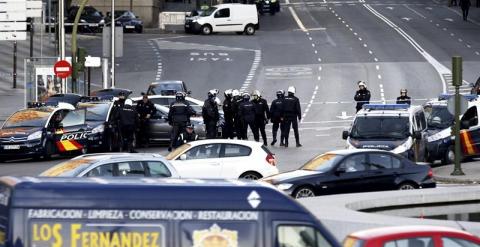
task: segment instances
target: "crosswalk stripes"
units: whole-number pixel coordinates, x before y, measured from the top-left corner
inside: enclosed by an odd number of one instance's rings
[[[442,76],[448,86],[447,92],[450,93],[455,93],[455,88],[452,84],[453,79],[452,74],[443,74]],[[471,85],[467,84],[469,83],[465,81],[463,81],[461,86],[460,86],[459,90],[461,94],[469,94],[471,90]]]

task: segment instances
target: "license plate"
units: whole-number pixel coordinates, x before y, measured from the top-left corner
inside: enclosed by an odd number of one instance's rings
[[[127,25],[126,27],[127,29],[131,29],[135,28],[135,26]]]
[[[20,149],[20,145],[5,145],[4,148],[6,150],[13,150]]]

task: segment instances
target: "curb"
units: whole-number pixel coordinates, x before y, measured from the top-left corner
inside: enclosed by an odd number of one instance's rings
[[[435,181],[438,182],[446,183],[463,184],[471,184],[469,185],[476,184],[480,184],[480,179],[466,179],[449,177],[435,176],[434,177]]]

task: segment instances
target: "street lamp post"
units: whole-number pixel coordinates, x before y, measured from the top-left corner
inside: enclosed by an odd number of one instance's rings
[[[58,3],[58,18],[59,46],[59,50],[60,60],[65,60],[65,36],[64,15],[64,8],[65,8],[64,4],[64,0],[59,0]],[[62,89],[63,93],[67,93],[67,90],[66,79],[61,79]]]
[[[455,155],[455,166],[454,170],[450,175],[465,175],[461,168],[461,157],[460,134],[460,117],[461,112],[460,99],[461,96],[459,92],[459,88],[462,84],[462,58],[458,56],[452,57],[452,83],[455,88],[455,110],[454,114],[455,120],[454,132],[455,136],[455,151],[454,149]]]
[[[112,0],[111,5],[111,87],[114,88],[115,88],[115,13],[114,15],[115,7],[115,0]]]

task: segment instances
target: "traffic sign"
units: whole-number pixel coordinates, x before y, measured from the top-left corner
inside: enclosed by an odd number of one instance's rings
[[[85,67],[101,67],[101,58],[99,57],[95,57],[87,56],[85,62]]]
[[[460,95],[460,115],[461,115],[466,112],[466,111],[468,108],[468,102],[466,98],[462,95]],[[455,96],[448,98],[447,103],[447,110],[453,115],[455,115]]]
[[[22,40],[26,40],[27,36],[27,33],[25,32],[0,32],[0,41],[3,40],[7,41]]]
[[[56,76],[61,78],[64,79],[70,76],[72,72],[72,68],[71,64],[67,61],[65,60],[61,60],[57,62],[56,62],[54,66],[54,72]]]

